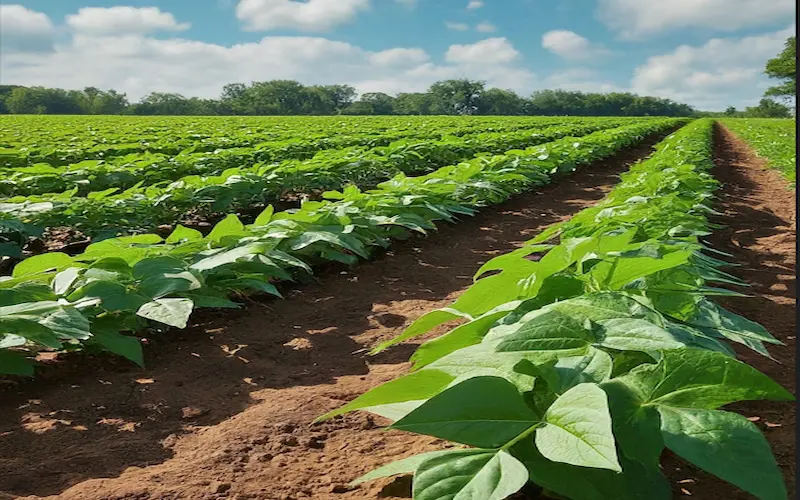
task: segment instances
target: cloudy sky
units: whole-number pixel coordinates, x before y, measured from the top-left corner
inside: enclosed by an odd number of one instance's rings
[[[420,91],[436,80],[465,77],[484,80],[491,86],[510,88],[524,95],[545,87],[592,91],[626,91],[671,98],[709,111],[756,104],[770,82],[763,74],[764,63],[780,51],[786,38],[794,33],[795,0],[231,0],[132,0],[117,2],[82,0],[21,0],[14,4],[4,0],[0,7],[0,83],[73,88],[92,86],[117,89],[135,100],[152,91],[178,92],[188,96],[217,97],[224,83],[293,78],[307,84],[349,83],[362,92]]]

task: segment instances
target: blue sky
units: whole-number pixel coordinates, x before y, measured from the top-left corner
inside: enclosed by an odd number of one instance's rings
[[[563,88],[590,91],[628,91],[671,98],[704,109],[721,109],[729,105],[755,105],[770,82],[762,73],[765,61],[780,51],[786,38],[795,32],[793,0],[360,0],[160,0],[96,1],[89,0],[22,0],[0,4],[0,83],[81,88],[89,85],[120,90],[135,100],[152,91],[178,92],[188,96],[216,97],[225,83],[286,78],[309,84],[350,83],[362,92],[379,91],[391,93],[423,90],[435,80],[466,76],[527,95],[540,88]]]

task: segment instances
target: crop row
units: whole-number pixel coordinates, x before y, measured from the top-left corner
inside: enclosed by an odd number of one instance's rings
[[[5,327],[0,334],[0,373],[33,374],[30,358],[42,349],[71,350],[82,348],[107,350],[142,364],[142,353],[138,338],[127,335],[149,327],[185,327],[192,310],[199,307],[238,307],[230,300],[231,294],[257,292],[279,295],[274,281],[289,280],[312,271],[311,266],[324,261],[339,261],[351,264],[368,257],[372,249],[387,246],[391,240],[434,229],[434,221],[454,221],[458,215],[471,215],[477,207],[505,200],[513,194],[551,181],[554,177],[572,172],[579,166],[609,156],[651,134],[673,128],[684,120],[663,119],[597,132],[581,138],[570,137],[531,148],[494,156],[482,156],[417,178],[400,174],[365,193],[354,186],[325,194],[326,200],[307,202],[298,209],[275,213],[270,205],[251,225],[244,226],[235,215],[229,215],[206,236],[180,225],[166,240],[153,234],[110,239],[90,245],[85,252],[73,257],[60,253],[48,253],[19,262],[11,277],[0,278],[0,321]]]
[[[727,119],[722,121],[723,124],[747,143],[763,158],[765,158],[770,166],[780,171],[784,177],[794,185],[796,181],[796,120],[782,119]]]
[[[103,126],[106,122],[95,119],[89,122],[80,117],[72,117],[72,121],[64,122],[62,117],[49,117],[44,123],[48,128],[41,130],[42,122],[32,122],[30,117],[4,117],[0,124],[21,122],[18,126],[0,130],[0,165],[9,168],[25,167],[40,163],[54,167],[68,165],[86,160],[111,160],[117,157],[145,153],[175,155],[185,152],[210,152],[224,149],[249,147],[282,149],[293,143],[336,143],[345,137],[358,138],[369,136],[374,142],[382,136],[391,137],[413,136],[422,137],[453,135],[459,136],[488,130],[506,131],[563,124],[568,120],[561,118],[537,118],[517,120],[496,120],[489,122],[466,122],[440,118],[430,119],[412,119],[402,123],[339,119],[335,121],[329,118],[307,118],[293,124],[267,120],[252,121],[239,118],[226,119],[226,124],[221,127],[219,122],[172,119],[169,125],[158,126],[159,120],[150,119],[140,122],[130,118],[124,121],[111,117],[105,117],[113,127]],[[335,135],[337,140],[329,141]]]
[[[459,320],[459,326],[422,344],[413,355],[413,373],[373,389],[322,419],[361,409],[393,420],[390,428],[428,435],[466,446],[409,457],[368,474],[359,481],[400,474],[413,474],[414,498],[469,498],[475,500],[499,500],[514,494],[529,482],[552,495],[573,500],[671,499],[671,487],[659,468],[664,449],[764,500],[786,499],[786,488],[764,435],[746,417],[717,408],[741,400],[793,400],[793,396],[769,378],[738,360],[728,342],[740,343],[768,357],[765,343],[780,343],[761,326],[720,307],[710,297],[738,294],[711,285],[715,283],[743,284],[721,269],[728,264],[711,256],[720,253],[700,240],[711,226],[707,219],[718,183],[711,175],[712,122],[700,119],[664,140],[650,159],[634,166],[605,200],[535,238],[520,249],[487,262],[475,275],[476,281],[452,306],[423,315],[398,337],[379,346],[375,352],[420,335],[445,322]]]
[[[288,195],[319,192],[352,183],[362,188],[368,188],[399,173],[414,174],[429,172],[437,167],[466,160],[480,153],[496,153],[532,146],[568,136],[579,136],[616,125],[615,121],[602,121],[584,126],[562,126],[515,133],[490,133],[436,141],[400,141],[391,146],[366,150],[355,148],[321,152],[312,159],[229,169],[216,176],[188,176],[165,186],[134,187],[115,195],[111,190],[92,193],[85,198],[74,198],[71,191],[52,196],[30,197],[19,203],[0,203],[0,238],[6,241],[6,254],[18,255],[26,234],[35,234],[45,227],[68,226],[91,236],[149,229],[178,221],[189,212],[205,217],[213,213],[226,212],[283,199]]]
[[[527,137],[539,130],[551,130],[537,124],[522,126],[517,123],[514,129],[497,132],[452,135],[459,130],[445,129],[435,134],[425,134],[413,129],[391,133],[315,138],[295,138],[281,141],[256,144],[251,147],[237,147],[204,152],[199,146],[192,146],[171,156],[163,153],[134,153],[105,160],[86,160],[57,168],[47,164],[38,164],[28,167],[16,167],[0,168],[0,196],[25,196],[70,191],[70,196],[85,196],[90,193],[114,188],[119,191],[134,187],[144,187],[177,180],[186,176],[217,176],[227,169],[242,169],[236,172],[245,172],[285,160],[310,160],[321,162],[333,157],[351,157],[361,154],[369,154],[370,149],[384,147],[374,153],[383,156],[390,156],[407,144],[434,141],[450,144],[494,142],[508,135],[516,140]],[[583,126],[609,128],[631,122],[623,119],[595,120]],[[559,127],[582,126],[578,123]],[[315,157],[319,152],[324,153],[319,157]]]

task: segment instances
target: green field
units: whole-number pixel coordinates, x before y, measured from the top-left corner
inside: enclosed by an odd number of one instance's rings
[[[742,118],[721,120],[723,124],[747,143],[756,151],[758,155],[765,159],[771,167],[780,171],[782,175],[794,185],[796,181],[796,121],[787,119],[767,119]]]
[[[0,374],[16,377],[34,376],[43,353],[76,352],[118,356],[145,368],[144,333],[186,328],[196,309],[243,308],[244,297],[278,296],[295,281],[306,281],[325,263],[355,265],[397,241],[418,237],[537,188],[561,182],[580,169],[591,169],[649,139],[661,139],[651,156],[633,165],[603,200],[542,233],[513,252],[494,257],[474,272],[474,283],[446,308],[429,310],[394,338],[374,347],[374,354],[457,321],[457,325],[422,343],[412,357],[412,372],[371,390],[321,419],[361,409],[390,420],[394,429],[431,436],[459,446],[401,461],[367,475],[364,480],[413,472],[415,498],[505,499],[531,483],[564,499],[671,499],[670,483],[662,475],[660,457],[666,449],[760,499],[787,498],[781,473],[760,430],[743,415],[719,409],[738,400],[793,400],[790,392],[736,357],[735,345],[769,357],[767,346],[781,344],[765,328],[720,306],[713,298],[741,295],[722,286],[746,284],[722,269],[730,265],[707,241],[718,183],[713,172],[713,120],[675,118],[427,117],[165,118],[0,116],[0,263]],[[789,177],[788,122],[725,120],[727,125]]]

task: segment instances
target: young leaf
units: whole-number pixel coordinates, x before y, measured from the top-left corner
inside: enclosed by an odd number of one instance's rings
[[[602,320],[597,322],[603,327],[599,336],[599,345],[609,348],[623,351],[628,350],[648,352],[652,351],[684,348],[685,344],[676,339],[670,332],[646,320],[634,318],[616,318],[618,319]]]
[[[197,241],[201,240],[203,236],[201,232],[197,230],[189,228],[179,224],[167,238],[165,242],[168,244],[176,244],[184,242]]]
[[[60,271],[75,266],[75,260],[65,253],[53,252],[43,254],[30,257],[24,260],[15,266],[12,273],[13,278],[33,275],[50,270],[55,270]]]
[[[606,393],[595,384],[585,383],[574,387],[556,399],[546,412],[544,419],[545,425],[536,430],[535,443],[542,455],[550,460],[580,466],[607,469],[619,472],[622,470],[618,461]]]
[[[529,351],[544,351],[584,349],[593,343],[596,339],[590,325],[556,310],[539,310],[522,318],[517,325],[516,331],[503,337],[497,346],[497,352]]]

